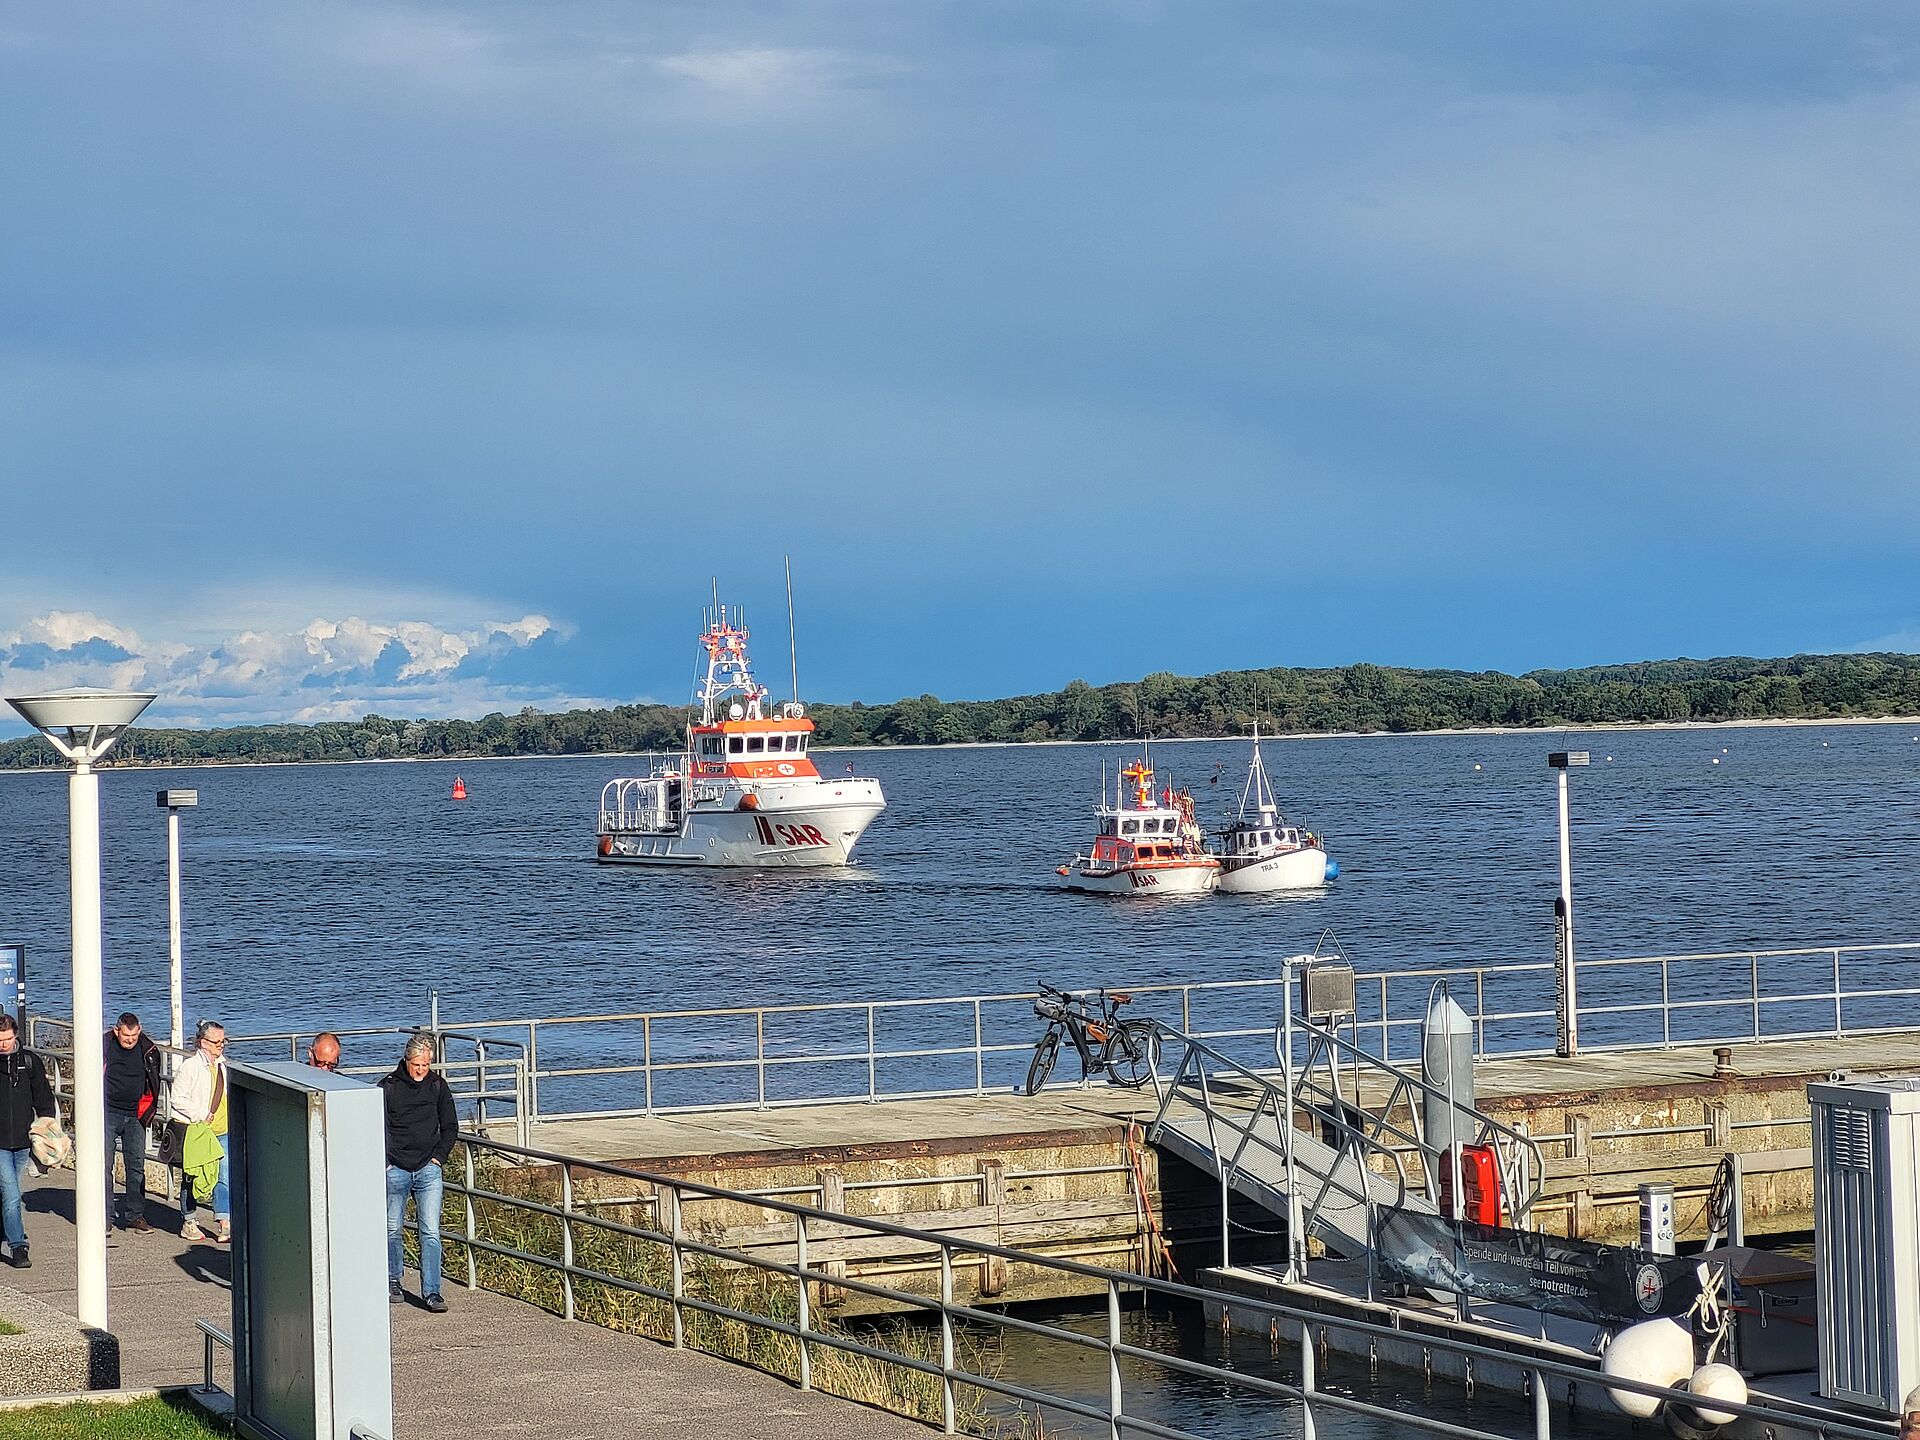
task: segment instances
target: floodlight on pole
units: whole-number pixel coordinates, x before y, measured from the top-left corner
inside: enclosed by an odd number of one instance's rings
[[[93,769],[156,695],[93,689],[77,689],[8,699],[8,703],[69,763],[69,836],[72,979],[73,1107],[78,1316],[82,1324],[104,1329],[107,1322],[106,1234],[108,1221],[106,1183],[100,840],[98,777]]]
[[[1572,1056],[1578,1052],[1577,985],[1571,888],[1570,837],[1567,770],[1571,767],[1584,767],[1590,765],[1590,751],[1550,752],[1547,764],[1556,771],[1558,796],[1560,894],[1556,902],[1557,1055]]]
[[[197,807],[198,795],[195,789],[166,789],[156,792],[156,804],[168,811],[168,881],[170,980],[170,1045],[177,1052],[182,1049],[184,1041],[184,1022],[180,853],[180,809]]]

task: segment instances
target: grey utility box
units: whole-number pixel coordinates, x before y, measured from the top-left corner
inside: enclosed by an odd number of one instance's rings
[[[1808,1087],[1812,1124],[1816,1250],[1817,1321],[1822,1397],[1897,1414],[1905,1395],[1920,1383],[1920,1078],[1812,1084]]]
[[[391,1338],[386,1272],[384,1108],[378,1087],[291,1062],[229,1065],[230,1137],[234,1216],[232,1272],[236,1428],[248,1440],[349,1440],[353,1432],[392,1436]]]

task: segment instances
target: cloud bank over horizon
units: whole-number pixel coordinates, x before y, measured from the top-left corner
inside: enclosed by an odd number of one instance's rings
[[[0,697],[86,685],[159,693],[146,724],[205,726],[357,719],[371,712],[409,718],[468,718],[525,707],[562,708],[619,703],[528,678],[553,666],[549,652],[565,643],[570,630],[537,613],[450,630],[422,620],[314,619],[296,631],[245,629],[200,643],[154,638],[88,612],[50,611],[0,633]]]
[[[1357,662],[1515,671],[1659,657],[1835,651],[1920,630],[1920,10],[1850,0],[1447,9],[1415,0],[1060,1],[716,0],[703,4],[477,0],[210,0],[187,11],[107,1],[15,9],[0,25],[0,189],[23,223],[0,227],[0,494],[0,622],[28,663],[115,665],[112,633],[56,644],[27,618],[85,613],[212,667],[211,686],[253,684],[229,642],[264,633],[257,692],[208,698],[206,713],[326,704],[322,681],[462,708],[532,696],[684,695],[699,610],[713,580],[765,622],[783,617],[782,557],[792,555],[806,698],[1010,695],[1144,674]],[[485,639],[487,616],[567,616],[571,638]],[[314,615],[348,633],[306,638]]]

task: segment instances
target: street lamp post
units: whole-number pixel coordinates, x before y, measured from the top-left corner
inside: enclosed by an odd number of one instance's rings
[[[184,1036],[180,855],[180,809],[197,807],[197,789],[168,789],[156,792],[156,804],[168,811],[168,885],[170,961],[170,1044],[177,1053],[182,1047]]]
[[[82,689],[8,699],[8,703],[69,762],[69,833],[72,979],[74,1165],[76,1193],[78,1316],[82,1324],[103,1329],[107,1321],[106,1233],[107,1213],[103,1053],[101,891],[98,777],[93,768],[154,698],[154,694]]]
[[[1560,894],[1555,903],[1556,926],[1557,1036],[1556,1053],[1561,1056],[1572,1056],[1578,1053],[1577,984],[1571,886],[1570,838],[1567,771],[1571,767],[1586,767],[1591,761],[1587,751],[1551,752],[1547,762],[1557,773]]]

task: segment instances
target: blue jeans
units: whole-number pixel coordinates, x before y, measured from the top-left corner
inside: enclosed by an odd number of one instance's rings
[[[30,1171],[31,1151],[27,1149],[13,1150],[0,1149],[0,1228],[7,1243],[16,1250],[27,1244],[23,1221],[22,1180]]]
[[[109,1226],[114,1222],[115,1202],[112,1170],[115,1151],[119,1150],[125,1170],[125,1204],[122,1219],[127,1224],[145,1217],[146,1190],[145,1179],[146,1128],[133,1113],[109,1108],[106,1117],[107,1139],[107,1215]]]
[[[409,1195],[414,1200],[418,1221],[422,1296],[440,1295],[442,1276],[442,1229],[443,1173],[441,1167],[430,1160],[418,1170],[410,1171],[389,1164],[386,1171],[388,1258],[389,1281],[398,1284],[402,1275],[404,1214]]]

